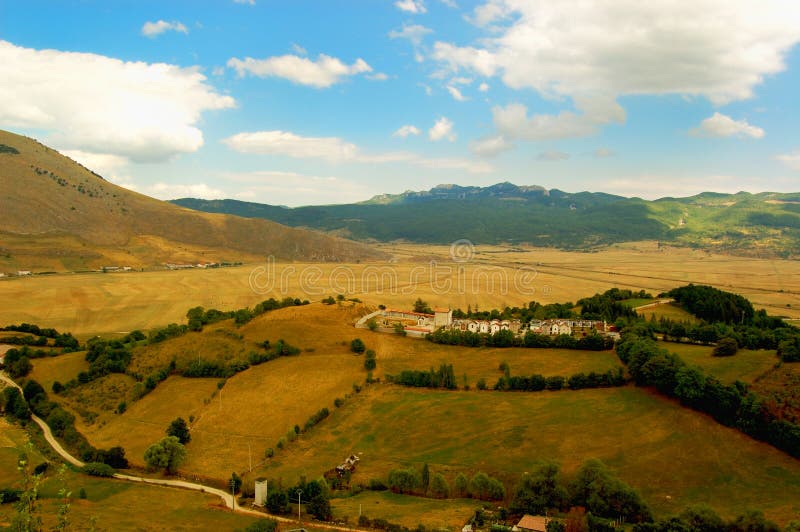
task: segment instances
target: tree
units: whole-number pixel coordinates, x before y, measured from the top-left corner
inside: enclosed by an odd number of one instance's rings
[[[166,431],[167,436],[175,436],[181,444],[187,444],[191,439],[190,432],[185,420],[181,417],[179,417],[172,421]]]
[[[279,489],[273,489],[268,495],[266,503],[266,506],[270,513],[281,514],[289,513],[290,507],[287,493],[283,490]]]
[[[351,341],[350,348],[352,352],[359,354],[364,353],[366,348],[364,342],[360,338],[356,338]]]
[[[326,521],[330,520],[332,517],[332,511],[328,496],[323,491],[313,496],[307,506],[306,510],[319,520]]]
[[[235,472],[233,472],[229,480],[229,485],[234,493],[238,492],[241,487],[242,483],[242,478]]]
[[[428,303],[424,301],[419,297],[413,304],[413,311],[419,313],[432,314],[433,312]]]
[[[277,521],[270,519],[259,519],[259,520],[247,526],[244,530],[244,532],[275,532],[277,529]]]
[[[410,493],[421,485],[421,480],[419,472],[416,469],[411,468],[407,469],[401,469],[393,470],[389,473],[388,484],[391,490],[397,493]]]
[[[564,504],[567,498],[566,490],[562,486],[560,482],[558,465],[551,463],[539,466],[530,474],[524,475],[515,489],[510,508],[515,513],[543,514],[550,509],[560,509]]]
[[[366,370],[371,371],[375,369],[377,364],[376,363],[376,354],[374,350],[368,349],[365,354],[364,367]]]
[[[466,477],[463,473],[459,473],[456,477],[454,481],[455,494],[459,497],[464,497],[468,496],[468,481]]]
[[[398,322],[394,324],[394,329],[395,333],[401,336],[406,336],[406,332],[404,327],[402,323]]]
[[[425,463],[422,469],[421,474],[421,484],[424,492],[428,492],[427,491],[430,485],[430,471],[429,467],[427,463]]]
[[[30,464],[27,453],[20,453],[18,460],[18,471],[23,475],[23,481],[22,490],[19,494],[19,499],[15,506],[17,512],[12,521],[11,526],[11,530],[17,531],[34,532],[38,532],[42,530],[42,520],[38,513],[37,501],[39,492],[39,487],[41,480],[41,474],[33,474],[31,470]],[[33,448],[29,443],[28,450],[32,452]]]
[[[726,356],[732,356],[736,354],[738,350],[738,342],[733,338],[727,337],[719,340],[717,344],[713,351],[713,356],[721,357]]]
[[[434,473],[430,481],[430,486],[429,491],[431,497],[443,499],[448,498],[450,494],[450,488],[444,476],[439,473]]]
[[[749,511],[738,517],[731,523],[727,530],[734,532],[779,532],[780,528],[774,523],[766,519],[762,511]]]
[[[144,459],[149,469],[153,470],[162,469],[168,474],[174,474],[186,457],[186,450],[177,437],[173,436],[167,436],[149,447],[145,452]]]

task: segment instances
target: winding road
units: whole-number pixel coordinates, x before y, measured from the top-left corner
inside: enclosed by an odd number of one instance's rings
[[[281,522],[292,523],[298,523],[297,520],[265,513],[236,505],[235,497],[231,494],[220,489],[188,481],[152,478],[116,473],[112,478],[120,480],[192,490],[219,496],[228,508],[238,513],[264,518],[270,518]],[[55,437],[46,422],[32,412],[31,419],[41,428],[47,442],[64,460],[77,467],[82,467],[86,464],[66,451]],[[314,522],[314,527],[347,532],[355,529],[341,527],[320,522]],[[0,371],[0,380],[18,389],[22,392],[22,388],[4,372]]]

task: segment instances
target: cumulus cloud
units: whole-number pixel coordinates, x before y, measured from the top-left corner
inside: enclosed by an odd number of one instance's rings
[[[752,138],[759,139],[765,137],[765,132],[762,128],[751,125],[745,120],[737,121],[726,115],[716,112],[712,116],[702,121],[698,127],[692,129],[689,133],[694,136],[717,137],[729,137],[733,136],[741,138]]]
[[[487,83],[483,82],[479,85],[478,89],[480,92],[484,92],[484,93],[489,91],[490,87]]]
[[[142,35],[151,38],[153,38],[167,31],[172,31],[185,34],[189,33],[188,28],[183,24],[177,21],[169,22],[159,20],[156,22],[146,22],[141,29]]]
[[[161,63],[127,62],[95,54],[24,48],[5,41],[0,41],[0,100],[0,126],[14,128],[33,128],[46,132],[46,141],[62,149],[120,156],[139,162],[167,160],[177,154],[197,151],[203,144],[203,134],[197,126],[203,112],[235,107],[235,100],[216,91],[196,68],[187,68]]]
[[[453,122],[445,117],[440,117],[430,129],[428,132],[429,139],[433,141],[437,141],[445,139],[451,142],[455,141],[456,135],[453,131]]]
[[[427,12],[425,5],[423,0],[398,0],[393,4],[402,11],[414,14],[423,14]]]
[[[776,159],[791,169],[800,171],[800,149],[788,154],[777,155]]]
[[[307,55],[307,50],[303,47],[300,45],[296,43],[292,43],[290,47],[294,53],[298,55],[303,56]]]
[[[239,77],[243,77],[247,74],[263,78],[270,77],[279,77],[289,80],[294,83],[319,88],[327,88],[341,81],[347,77],[363,73],[372,72],[372,68],[362,59],[358,58],[352,65],[348,65],[336,58],[321,53],[315,62],[307,58],[289,54],[281,56],[274,56],[259,60],[247,57],[243,60],[236,58],[232,58],[227,62],[228,67],[234,69]]]
[[[354,144],[337,137],[304,137],[290,132],[278,131],[259,131],[261,132],[239,133],[222,141],[236,152],[245,153],[288,156],[295,158],[308,159],[317,158],[332,163],[361,163],[368,164],[405,163],[426,168],[463,170],[473,173],[485,173],[493,171],[492,166],[483,161],[459,158],[429,158],[405,151],[376,153],[366,153]]]
[[[411,135],[417,136],[422,132],[418,128],[412,125],[404,125],[394,132],[392,136],[405,138]]]
[[[784,70],[786,53],[800,40],[800,3],[789,0],[767,0],[756,3],[746,0],[684,0],[672,2],[585,2],[581,0],[565,0],[555,3],[542,0],[490,0],[475,9],[473,19],[478,25],[502,24],[500,34],[485,41],[485,46],[477,49],[445,43],[436,43],[435,57],[451,67],[468,69],[488,76],[498,74],[510,88],[533,88],[543,94],[568,95],[597,92],[614,96],[633,94],[676,94],[704,96],[717,105],[752,97],[754,88],[767,76]]]
[[[484,157],[494,157],[503,152],[508,151],[514,148],[513,143],[509,142],[502,136],[495,136],[491,137],[488,137],[471,142],[469,146],[470,151],[476,155]]]
[[[449,84],[446,88],[450,94],[456,101],[463,102],[469,99],[463,95],[459,89]]]
[[[548,151],[542,152],[537,155],[537,159],[543,161],[559,161],[566,160],[570,158],[570,154],[557,150]]]
[[[518,103],[510,104],[504,107],[499,106],[493,107],[493,117],[495,126],[500,133],[511,139],[519,139],[532,141],[590,136],[595,133],[598,125],[614,122],[620,123],[625,121],[625,111],[615,102],[609,100],[576,98],[575,103],[580,113],[569,111],[563,111],[555,115],[545,114],[540,114],[529,117],[527,107]]]

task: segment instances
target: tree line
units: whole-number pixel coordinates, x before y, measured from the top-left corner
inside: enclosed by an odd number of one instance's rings
[[[529,330],[522,336],[518,336],[509,330],[501,330],[494,333],[480,333],[467,330],[449,329],[441,328],[424,336],[428,341],[439,344],[472,347],[494,347],[505,348],[512,347],[535,348],[554,348],[597,351],[613,349],[614,343],[613,338],[603,336],[594,331],[583,337],[578,338],[565,334],[553,336],[538,334]]]

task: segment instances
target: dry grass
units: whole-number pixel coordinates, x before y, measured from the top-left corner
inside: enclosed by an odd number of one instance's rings
[[[394,263],[334,265],[330,264],[276,264],[273,289],[256,294],[247,281],[256,265],[214,270],[159,271],[125,274],[70,274],[0,281],[0,299],[16,303],[0,309],[0,323],[27,321],[84,335],[146,329],[184,320],[187,308],[198,305],[226,310],[251,305],[269,297],[304,296],[315,301],[331,293],[347,292],[374,306],[381,303],[397,307],[407,307],[419,296],[433,305],[488,308],[524,304],[533,299],[545,303],[575,300],[613,287],[643,289],[656,293],[691,282],[708,284],[740,293],[771,313],[800,317],[800,263],[796,261],[735,257],[677,248],[656,248],[655,244],[617,245],[593,254],[531,248],[519,253],[500,247],[479,247],[472,263],[457,264],[450,261],[447,247],[396,245],[379,247],[397,257]],[[535,277],[515,288],[514,275],[521,266],[537,271]],[[438,260],[436,268],[429,261]]]
[[[779,360],[774,350],[752,350],[740,349],[733,357],[716,357],[712,355],[713,347],[688,344],[680,344],[669,342],[662,342],[660,346],[680,356],[687,364],[701,367],[707,373],[712,375],[725,382],[731,383],[736,380],[751,384],[773,368]]]
[[[48,393],[54,381],[58,381],[63,384],[76,377],[81,371],[85,371],[89,369],[89,363],[85,361],[86,352],[74,352],[52,357],[33,359],[33,369],[28,378],[38,381]]]
[[[676,304],[669,303],[636,311],[639,315],[649,320],[655,317],[656,321],[664,318],[679,322],[699,323],[700,320]]]
[[[459,530],[468,519],[482,504],[478,501],[467,499],[440,500],[394,494],[388,491],[380,492],[365,491],[355,496],[341,499],[333,499],[331,503],[335,519],[347,517],[350,523],[357,523],[359,512],[371,519],[379,518],[414,529],[419,523],[433,530]]]
[[[691,503],[706,502],[728,518],[747,508],[761,508],[769,517],[783,523],[795,517],[800,508],[800,463],[784,454],[664,399],[635,388],[533,393],[471,392],[431,392],[380,386],[358,395],[330,418],[283,453],[278,454],[260,474],[292,480],[302,475],[313,479],[351,453],[360,453],[361,459],[355,482],[385,476],[391,468],[428,463],[451,480],[458,470],[470,473],[480,469],[503,478],[509,487],[538,460],[557,460],[569,474],[588,458],[600,458],[643,494],[659,515],[674,513]]]

